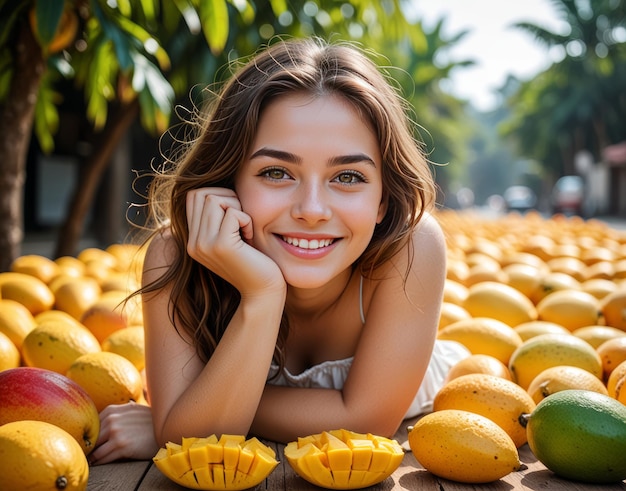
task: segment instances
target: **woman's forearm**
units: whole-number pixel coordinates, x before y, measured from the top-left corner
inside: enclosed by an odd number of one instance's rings
[[[284,295],[279,293],[251,299],[243,299],[211,358],[199,371],[193,380],[173,405],[155,432],[160,443],[170,440],[179,440],[181,436],[195,436],[226,433],[247,434],[250,428],[265,386],[278,334],[284,301]]]

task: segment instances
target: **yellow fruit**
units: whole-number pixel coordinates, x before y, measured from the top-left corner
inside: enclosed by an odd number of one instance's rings
[[[528,299],[539,286],[541,274],[540,270],[536,267],[528,264],[517,263],[513,263],[502,268],[507,277],[507,284],[512,287],[521,292]]]
[[[573,277],[580,282],[585,280],[586,276],[585,274],[587,267],[584,262],[577,258],[564,256],[551,259],[546,263],[549,269],[553,272],[563,273]]]
[[[100,342],[104,341],[109,335],[118,330],[123,329],[131,325],[141,325],[143,321],[141,308],[140,297],[136,296],[128,299],[125,292],[115,291],[111,291],[102,294],[82,315],[80,321],[85,326],[93,333]]]
[[[466,411],[449,409],[427,414],[418,421],[408,432],[408,439],[411,450],[416,459],[426,470],[439,477],[463,483],[485,483],[495,481],[519,469],[521,465],[517,448],[507,433],[495,423],[486,417]]]
[[[178,484],[191,489],[212,490],[242,490],[254,487],[266,478],[278,464],[274,451],[254,437],[247,440],[244,435],[211,435],[207,437],[183,437],[181,444],[169,442],[157,452],[153,460],[157,468],[167,477]]]
[[[455,260],[448,262],[447,267],[446,278],[460,283],[464,286],[467,279],[469,275],[469,267],[464,261],[460,260]]]
[[[0,372],[12,368],[20,366],[21,355],[18,349],[8,336],[0,331]]]
[[[561,334],[568,334],[570,331],[566,329],[562,326],[553,322],[536,320],[517,325],[514,329],[524,341],[532,337],[542,334],[552,333]]]
[[[81,261],[86,264],[92,261],[97,261],[102,263],[112,268],[117,268],[117,260],[115,256],[108,252],[102,249],[94,247],[89,247],[80,251],[78,255],[77,254],[77,259]]]
[[[587,267],[585,271],[585,281],[590,280],[598,280],[596,279],[611,280],[614,276],[614,267],[612,262],[605,261],[601,261]]]
[[[98,283],[100,285],[108,278],[116,272],[114,268],[107,264],[103,262],[96,260],[91,260],[85,263],[85,271],[84,276],[94,278]]]
[[[525,390],[513,382],[494,375],[475,373],[455,378],[444,385],[436,395],[433,402],[433,411],[439,411],[449,409],[463,410],[482,415],[493,421],[506,431],[518,448],[527,442],[526,429],[520,422],[520,417],[524,414],[532,412],[535,406],[535,402]]]
[[[108,405],[115,404],[123,404],[132,401],[140,401],[143,397],[143,381],[140,373],[132,362],[122,356],[111,352],[101,351],[82,355],[76,358],[66,371],[66,376],[79,384],[90,395],[100,413]]]
[[[626,332],[626,287],[622,287],[603,298],[601,302],[601,311],[606,324],[606,325],[624,330]]]
[[[525,240],[521,246],[520,251],[525,253],[534,255],[541,259],[544,262],[553,258],[556,245],[554,241],[551,237],[544,235],[532,235],[525,238]]]
[[[578,328],[597,324],[600,316],[600,304],[598,300],[590,294],[579,290],[566,289],[554,292],[542,299],[537,305],[538,319],[556,323],[572,331]]]
[[[34,315],[51,308],[54,303],[54,295],[46,284],[41,280],[36,277],[26,273],[8,272],[0,273],[0,295],[2,299],[8,299],[17,301],[23,305]]]
[[[467,287],[484,282],[492,282],[500,284],[505,284],[507,278],[505,274],[497,264],[497,268],[491,263],[484,262],[486,263],[479,263],[469,267],[467,278],[463,281]]]
[[[597,353],[599,354],[602,361],[603,373],[603,380],[607,380],[614,368],[624,361],[626,361],[626,336],[620,336],[610,339],[608,339],[596,348]]]
[[[452,304],[461,305],[463,301],[467,298],[468,292],[468,288],[463,284],[457,281],[447,278],[446,279],[444,285],[444,295],[443,300]]]
[[[123,292],[127,295],[139,289],[140,285],[134,277],[127,272],[113,272],[99,283],[103,292],[114,291],[119,291]]]
[[[85,264],[81,261],[75,257],[71,256],[62,256],[54,260],[59,267],[59,275],[74,277],[80,277],[84,275],[85,271]]]
[[[37,278],[47,284],[59,273],[59,267],[55,262],[47,257],[35,254],[30,254],[17,257],[12,263],[10,267],[11,271],[31,275]]]
[[[506,255],[502,260],[501,264],[504,269],[511,265],[516,265],[520,264],[522,265],[531,266],[544,273],[549,271],[545,263],[545,261],[538,256],[527,252],[516,251]]]
[[[92,353],[101,351],[100,345],[96,338],[85,328],[71,325],[61,321],[50,320],[38,324],[25,338],[22,347],[22,355],[26,366],[44,368],[64,375],[76,358],[86,353]]]
[[[0,299],[0,331],[8,337],[20,351],[23,341],[26,336],[36,325],[35,319],[29,310],[22,304],[14,300],[4,299]]]
[[[573,277],[567,274],[559,272],[550,272],[541,277],[538,288],[533,292],[530,298],[532,302],[536,305],[549,294],[565,289],[571,290],[572,289],[580,289],[580,282]]]
[[[626,404],[626,362],[621,362],[611,373],[606,384],[608,395],[610,396],[625,404]]]
[[[303,437],[286,445],[284,452],[285,458],[298,475],[309,482],[318,486],[334,489],[357,489],[371,486],[384,480],[395,471],[404,458],[404,451],[398,442],[387,438],[370,434],[363,434],[341,429]]]
[[[531,338],[521,344],[513,353],[508,364],[513,380],[526,390],[534,378],[542,371],[552,366],[567,365],[580,367],[590,372],[598,378],[602,379],[602,363],[600,357],[594,348],[585,341],[571,334],[543,334]]]
[[[86,457],[77,441],[66,431],[55,425],[41,421],[21,420],[0,425],[0,470],[3,491],[46,490],[54,490],[75,491],[86,490],[89,473],[89,468]]]
[[[527,429],[529,446],[535,456],[549,469],[558,475],[570,480],[591,483],[606,483],[619,482],[626,478],[626,406],[608,396],[587,390],[565,390],[554,394],[540,402],[528,419]]]
[[[462,305],[473,317],[487,317],[499,320],[513,327],[524,322],[528,322],[537,319],[537,313],[534,304],[523,294],[518,290],[505,284],[491,281],[485,281],[469,287],[468,295],[465,301]]]
[[[446,382],[450,381],[458,377],[469,374],[478,373],[494,375],[511,381],[511,376],[508,367],[498,359],[492,356],[484,354],[473,354],[459,361],[451,367],[446,378]]]
[[[125,243],[121,244],[110,244],[104,251],[112,255],[116,258],[116,270],[124,272],[129,271],[133,266],[134,263],[143,261],[143,248],[136,244]]]
[[[52,309],[38,314],[34,317],[35,323],[38,324],[49,321],[57,321],[66,323],[75,326],[85,328],[83,324],[68,313],[60,310]]]
[[[78,442],[86,456],[94,450],[100,430],[100,417],[93,402],[85,391],[77,384],[63,375],[46,369],[27,367],[19,367],[0,372],[0,426],[13,421],[26,420],[38,420],[53,424],[67,431]]]
[[[588,371],[578,367],[565,365],[563,366],[555,366],[545,369],[536,376],[530,384],[527,390],[533,400],[537,403],[554,393],[569,389],[574,389],[589,390],[603,394],[608,395],[606,387],[600,379]]]
[[[129,326],[112,333],[101,343],[102,350],[119,354],[131,361],[139,371],[143,370],[145,366],[145,355],[144,332],[143,326]]]
[[[468,319],[472,317],[467,310],[460,305],[448,302],[443,302],[441,308],[439,323],[438,328],[440,329],[459,320]]]
[[[580,286],[581,290],[591,294],[595,297],[600,300],[617,289],[616,283],[608,279],[600,278],[595,278],[584,281]]]
[[[101,288],[98,283],[94,278],[83,276],[64,282],[56,289],[55,294],[56,299],[55,306],[57,310],[61,310],[66,312],[79,321],[85,312],[99,299],[102,293]]]
[[[586,341],[595,348],[596,348],[605,341],[617,337],[626,336],[626,332],[619,329],[608,326],[600,325],[595,325],[591,326],[585,326],[572,331],[572,334]]]
[[[443,328],[438,331],[438,338],[440,339],[456,341],[462,344],[473,354],[485,354],[493,356],[503,363],[508,365],[508,360],[515,349],[522,344],[522,340],[512,327],[498,320],[486,317],[478,317],[469,319],[458,321]]]

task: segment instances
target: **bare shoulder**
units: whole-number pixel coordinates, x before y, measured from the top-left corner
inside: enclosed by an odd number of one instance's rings
[[[163,274],[172,264],[177,256],[177,251],[174,238],[168,228],[158,232],[151,238],[146,251],[144,262],[144,277],[152,281]]]
[[[425,213],[416,228],[412,233],[411,240],[388,261],[377,269],[374,276],[376,286],[375,290],[380,292],[389,290],[394,294],[412,284],[420,285],[421,290],[426,285],[436,291],[445,276],[446,266],[446,242],[444,232],[437,219],[431,214]]]
[[[411,240],[405,246],[392,260],[390,265],[393,269],[405,271],[407,267],[414,270],[424,266],[429,267],[445,267],[445,259],[446,243],[443,230],[437,219],[431,213],[425,213],[417,226],[412,233]]]
[[[445,239],[443,230],[436,217],[429,213],[425,213],[420,221],[413,234],[414,241],[418,241],[423,244],[431,244],[435,247],[441,247],[445,248]]]

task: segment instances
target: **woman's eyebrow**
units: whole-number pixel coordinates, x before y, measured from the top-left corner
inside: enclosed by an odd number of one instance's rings
[[[298,156],[292,153],[267,147],[263,147],[252,154],[250,158],[251,160],[258,157],[263,157],[263,156],[272,158],[295,164],[302,164],[302,159]]]
[[[363,162],[371,165],[376,167],[376,164],[374,160],[366,154],[362,153],[355,154],[351,154],[332,157],[329,161],[328,165],[332,167],[333,166],[347,165],[355,163]]]
[[[251,160],[258,157],[268,157],[294,164],[302,164],[302,158],[292,153],[276,149],[265,147],[263,147],[252,154],[250,158]],[[364,162],[376,167],[375,161],[369,155],[362,153],[355,153],[357,154],[352,154],[336,156],[331,158],[328,163],[329,167],[336,166],[347,165],[360,162]]]

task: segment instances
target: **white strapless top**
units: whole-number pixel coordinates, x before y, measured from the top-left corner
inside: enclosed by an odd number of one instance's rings
[[[433,399],[443,384],[450,368],[457,362],[469,356],[470,352],[462,345],[454,341],[436,340],[430,361],[422,383],[405,417],[408,418],[432,411]],[[285,369],[276,378],[272,378],[278,371],[277,365],[272,365],[270,372],[268,383],[281,386],[311,388],[327,388],[341,390],[348,375],[353,359],[351,358],[327,361],[309,368],[299,374],[294,375]]]

